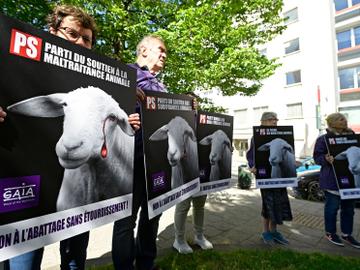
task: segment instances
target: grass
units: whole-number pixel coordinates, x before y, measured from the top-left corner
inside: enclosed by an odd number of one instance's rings
[[[360,269],[360,259],[347,257],[326,255],[319,253],[301,253],[288,250],[279,249],[271,250],[248,250],[241,249],[230,252],[212,251],[201,251],[186,255],[182,255],[175,252],[157,259],[157,265],[164,270],[246,270],[305,270],[345,270]],[[111,264],[106,266],[89,268],[93,270],[109,270],[113,269]]]

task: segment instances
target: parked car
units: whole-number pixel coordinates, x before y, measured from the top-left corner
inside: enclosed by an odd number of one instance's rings
[[[298,174],[298,187],[293,188],[293,195],[298,198],[305,199],[313,201],[324,201],[325,197],[324,192],[320,187],[319,180],[320,170],[312,170],[314,171],[305,172]]]
[[[297,170],[296,168],[297,173],[299,173],[311,171],[319,171],[321,167],[320,165],[316,164],[313,158],[311,157],[309,157],[302,160],[298,161],[297,162]]]
[[[291,192],[294,197],[297,198],[305,199],[313,201],[324,201],[325,197],[323,190],[320,189],[319,178],[321,166],[316,164],[312,156],[304,159],[297,162],[297,167],[298,187],[294,187]]]

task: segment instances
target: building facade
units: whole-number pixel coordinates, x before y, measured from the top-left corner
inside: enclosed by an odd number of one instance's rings
[[[222,106],[228,108],[229,113],[234,115],[234,139],[233,170],[234,174],[238,165],[246,162],[245,155],[252,133],[252,126],[259,125],[262,112],[267,111],[276,111],[279,119],[279,125],[294,125],[296,157],[311,157],[316,137],[325,130],[325,119],[328,114],[338,111],[346,115],[350,125],[355,131],[360,132],[360,0],[318,0],[314,1],[284,0],[283,15],[286,19],[287,29],[280,35],[260,48],[261,53],[270,58],[277,58],[281,65],[270,78],[263,81],[263,86],[256,96],[248,97],[241,96],[217,99]]]

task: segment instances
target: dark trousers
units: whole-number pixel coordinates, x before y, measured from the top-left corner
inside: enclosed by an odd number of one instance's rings
[[[78,270],[85,269],[86,254],[86,250],[88,245],[89,236],[89,232],[86,232],[75,236],[61,241],[60,244],[61,266],[61,270]],[[4,267],[5,270],[40,270],[41,263],[43,255],[44,247],[36,250],[28,252],[12,258],[5,262]]]
[[[337,214],[339,207],[341,207],[340,214],[340,219],[341,233],[351,235],[353,231],[353,222],[354,214],[355,200],[341,200],[340,196],[333,194],[329,192],[325,191],[325,204],[324,211],[325,227],[325,231],[332,234],[336,233],[336,228]]]
[[[80,234],[67,239],[61,241],[60,244],[61,266],[61,270],[76,270],[85,269],[86,254],[89,238],[89,231],[84,233]]]
[[[133,204],[132,215],[126,218],[119,220],[114,223],[112,244],[112,256],[115,270],[134,270],[134,261],[138,270],[149,270],[153,269],[155,259],[157,254],[156,241],[158,230],[159,221],[161,214],[149,220],[148,215],[144,163],[142,159],[136,159],[134,166],[134,176],[133,199]],[[137,214],[140,207],[141,207],[136,239],[134,239],[134,229],[136,225]]]

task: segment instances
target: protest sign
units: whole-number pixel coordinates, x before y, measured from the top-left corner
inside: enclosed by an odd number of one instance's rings
[[[333,167],[341,198],[342,199],[355,199],[360,198],[360,135],[356,134],[352,134],[350,135],[341,135],[333,136],[327,135],[324,137],[328,150],[329,154],[334,157]]]
[[[0,261],[89,230],[96,227],[130,215],[132,207],[133,144],[134,140],[133,131],[127,120],[127,115],[133,112],[135,107],[135,95],[136,71],[119,62],[97,54],[87,49],[13,19],[0,15],[0,104],[8,113],[5,122],[0,125]]]
[[[293,126],[253,126],[255,159],[256,175],[256,188],[268,188],[291,187],[297,186],[296,169],[294,146],[294,141]]]
[[[148,205],[149,219],[159,214],[178,203],[188,198],[199,191],[199,174],[197,144],[195,128],[195,112],[192,108],[192,98],[184,95],[177,95],[160,92],[146,91],[146,100],[142,107],[143,138],[146,169],[147,187]]]
[[[233,117],[228,115],[200,111],[198,112],[197,125],[198,151],[199,155],[200,184],[200,192],[195,196],[198,196],[225,189],[230,187],[231,175],[232,144],[233,124]]]

